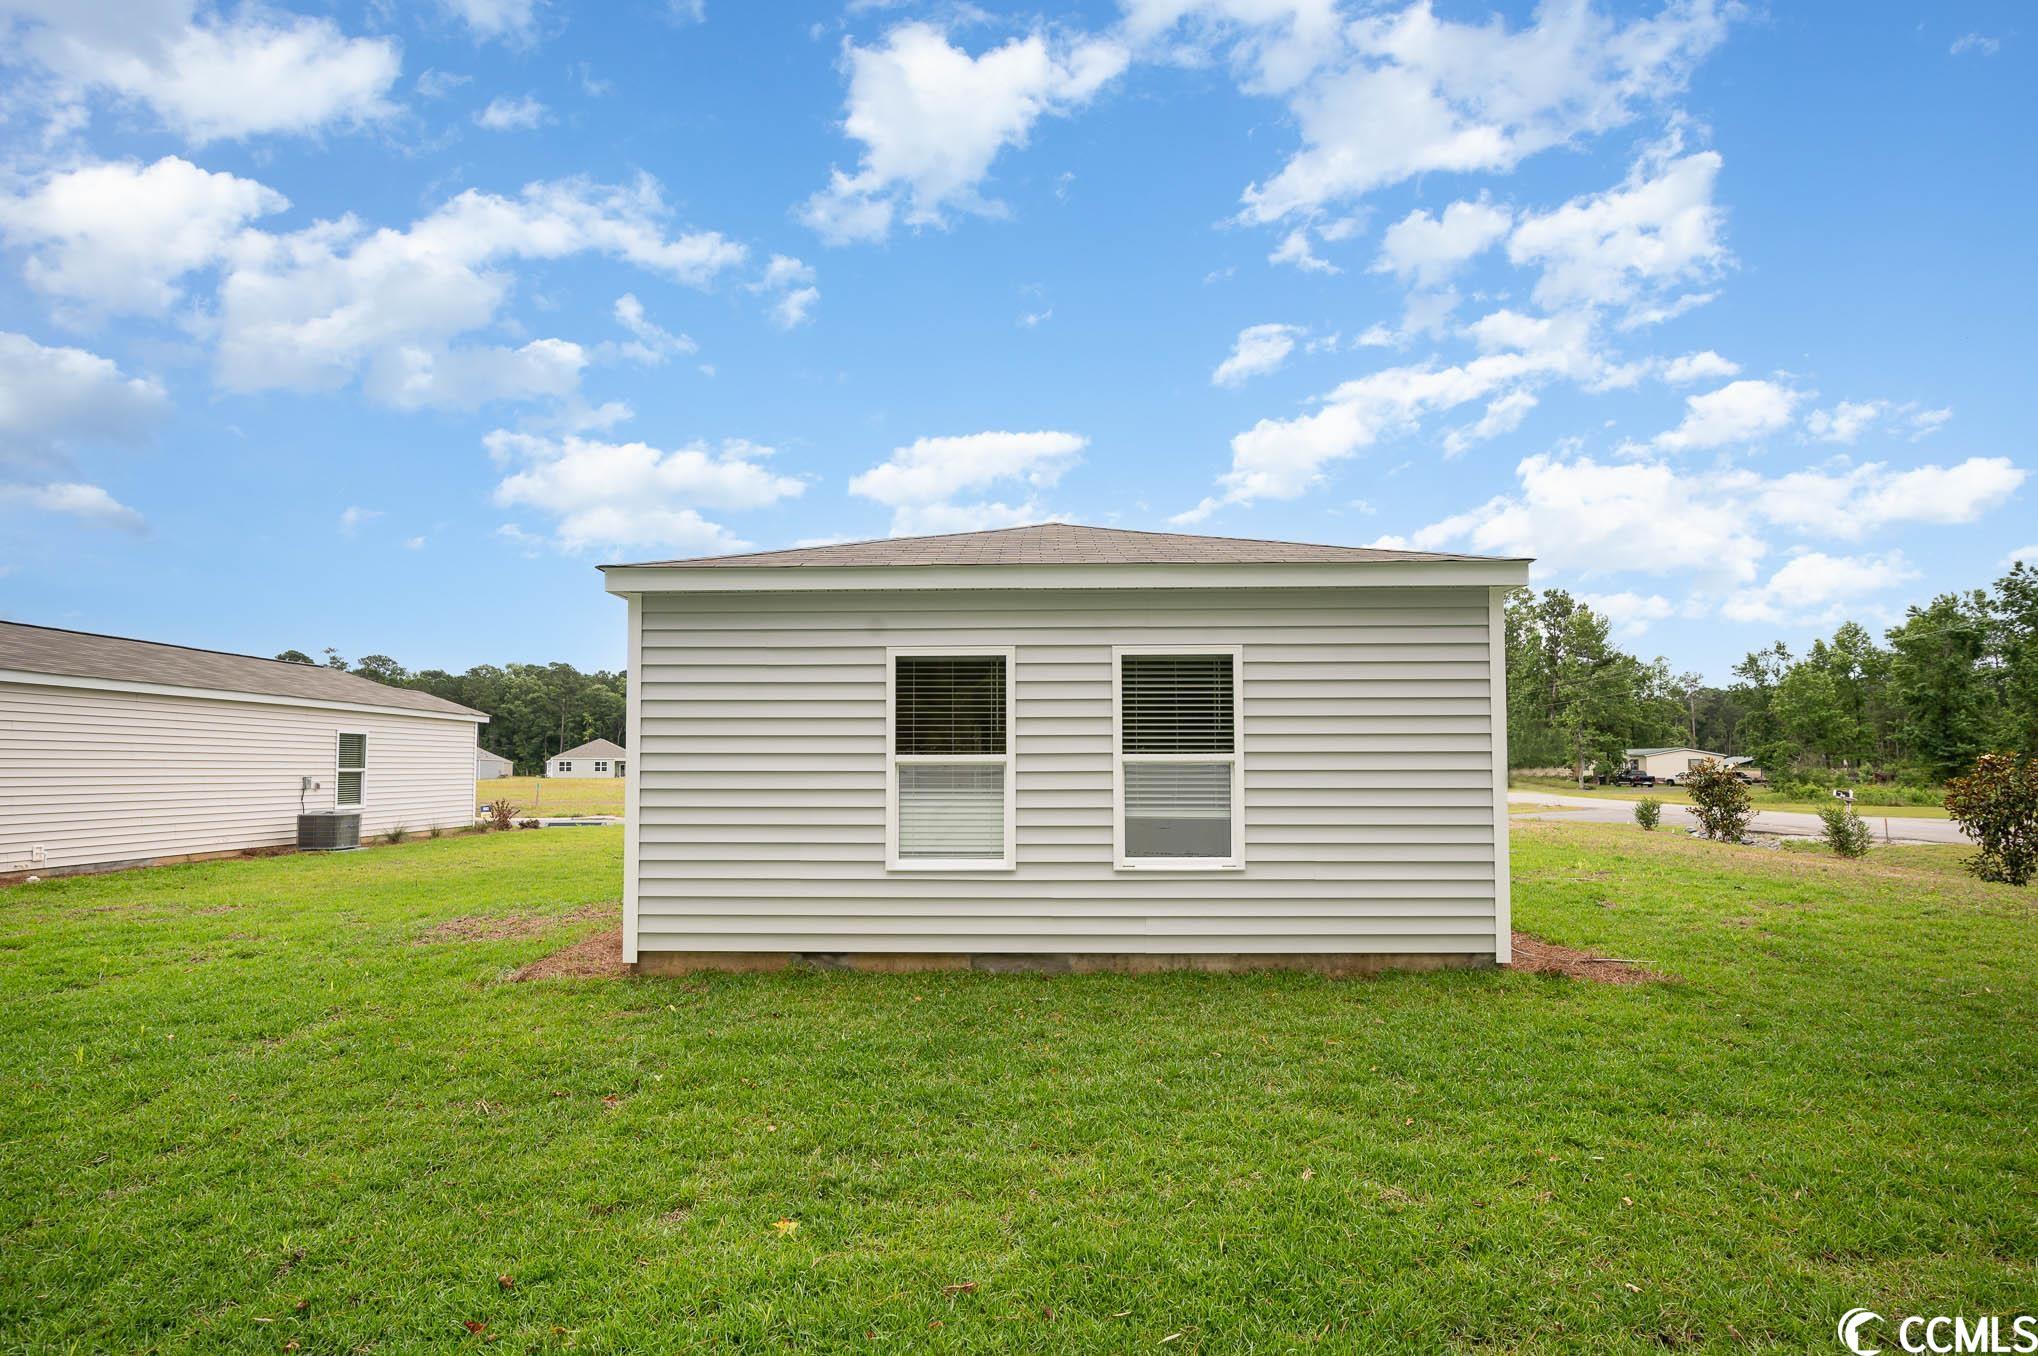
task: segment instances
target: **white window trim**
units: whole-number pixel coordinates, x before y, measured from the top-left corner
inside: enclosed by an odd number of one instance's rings
[[[367,746],[368,732],[364,730],[338,730],[335,735],[334,768],[334,810],[361,809],[366,805]],[[345,767],[341,762],[341,750],[344,738],[349,735],[355,735],[361,738],[363,751],[361,765],[353,768]],[[341,776],[343,772],[358,772],[361,784],[359,798],[351,804],[344,804],[340,801],[341,787]]]
[[[927,646],[929,647],[887,647],[884,751],[886,775],[886,858],[888,871],[990,872],[1015,870],[1016,782],[1016,652],[1014,647]],[[1006,752],[998,755],[901,755],[896,753],[896,661],[902,657],[977,657],[1000,656],[1005,660],[1005,712]],[[899,855],[898,769],[902,763],[956,764],[971,763],[1002,764],[1004,768],[1004,845],[1001,859],[950,859],[928,858],[902,859]]]
[[[1125,646],[1113,646],[1111,664],[1114,860],[1117,871],[1227,872],[1245,869],[1244,824],[1245,820],[1244,777],[1246,746],[1242,646],[1205,645]],[[1125,756],[1123,749],[1122,663],[1125,657],[1146,655],[1195,656],[1228,655],[1232,661],[1234,750],[1229,754],[1131,754],[1132,762],[1208,763],[1229,760],[1232,768],[1231,854],[1224,858],[1131,858],[1125,854]]]
[[[607,760],[595,760],[593,770],[597,773],[606,773],[610,769]]]

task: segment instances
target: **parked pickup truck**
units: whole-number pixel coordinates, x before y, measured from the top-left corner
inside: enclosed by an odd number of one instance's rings
[[[1623,768],[1605,779],[1607,784],[1621,786],[1634,786],[1653,787],[1658,780],[1655,776],[1635,768]]]

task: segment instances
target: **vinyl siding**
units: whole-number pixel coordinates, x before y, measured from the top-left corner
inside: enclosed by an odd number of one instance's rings
[[[638,952],[737,950],[820,952],[1419,952],[1491,955],[1496,952],[1496,815],[1488,589],[1428,589],[754,595],[644,595],[637,605],[635,888]],[[1242,646],[1245,867],[1231,872],[1129,872],[1113,869],[1112,646]],[[1016,870],[1001,872],[887,871],[885,845],[887,647],[1015,647]]]
[[[380,835],[399,825],[415,831],[473,823],[476,725],[471,721],[350,712],[262,703],[0,683],[0,870],[57,869],[294,843],[301,776],[313,776],[321,785],[303,798],[307,810],[333,808],[338,733],[365,732],[368,751],[362,810],[363,835]],[[38,844],[45,858],[30,865]]]

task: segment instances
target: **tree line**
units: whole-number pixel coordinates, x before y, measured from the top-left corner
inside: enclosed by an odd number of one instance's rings
[[[1797,656],[1780,641],[1746,655],[1724,686],[1706,684],[1695,674],[1674,675],[1665,660],[1642,661],[1613,643],[1609,620],[1561,590],[1519,590],[1506,604],[1510,766],[1619,767],[1626,747],[1679,744],[1750,757],[1773,778],[1869,779],[1934,785],[1967,772],[1985,751],[2038,752],[2038,570],[2019,562],[1990,588],[1945,594],[1908,609],[1902,622],[1877,636],[1850,620]]]
[[[478,734],[481,747],[510,759],[519,774],[538,774],[547,759],[568,748],[602,737],[622,745],[626,732],[626,674],[614,671],[583,672],[568,663],[479,665],[457,674],[435,669],[411,671],[386,655],[371,654],[351,663],[327,647],[323,665],[395,686],[422,691],[486,713],[490,719]],[[286,662],[319,663],[301,650],[287,650],[275,657]]]

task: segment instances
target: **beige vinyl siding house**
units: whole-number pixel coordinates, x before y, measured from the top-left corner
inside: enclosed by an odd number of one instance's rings
[[[1527,578],[1523,562],[1051,526],[606,569],[607,588],[629,600],[631,764],[626,796],[625,957],[647,969],[778,963],[795,956],[874,965],[1033,963],[1080,968],[1297,963],[1331,969],[1509,959],[1500,596]]]
[[[120,638],[0,622],[0,874],[90,869],[293,844],[299,810],[360,809],[363,837],[473,823],[475,734],[485,715],[440,699],[327,669]]]
[[[567,750],[547,761],[545,775],[549,778],[619,778],[627,775],[628,755],[623,748],[606,739],[596,739]]]
[[[1687,746],[1630,748],[1624,751],[1629,766],[1648,775],[1667,780],[1681,780],[1686,773],[1709,761],[1718,761],[1738,770],[1748,779],[1761,780],[1761,773],[1747,756],[1732,756]]]
[[[486,780],[506,778],[514,775],[514,766],[511,760],[500,755],[484,749],[477,749],[475,760],[475,780]]]

